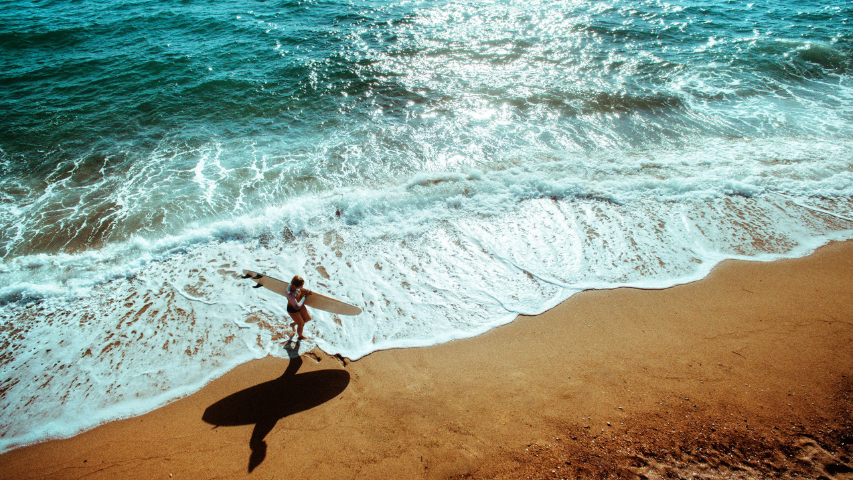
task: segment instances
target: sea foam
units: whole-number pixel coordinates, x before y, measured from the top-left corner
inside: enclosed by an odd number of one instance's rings
[[[280,355],[290,333],[283,298],[240,278],[243,267],[284,279],[301,273],[311,288],[364,308],[357,318],[316,312],[303,345],[356,359],[380,349],[428,345],[479,334],[523,314],[540,313],[586,288],[660,288],[701,278],[725,258],[765,260],[806,254],[829,240],[851,238],[853,211],[853,84],[847,20],[850,2],[778,2],[770,9],[750,4],[676,6],[654,0],[595,2],[343,2],[322,4],[253,2],[188,3],[168,10],[150,3],[83,2],[38,5],[16,1],[0,11],[3,126],[0,130],[0,360],[0,450],[89,428],[103,421],[141,413],[190,392],[239,363],[266,355]]]
[[[247,215],[193,226],[181,234],[154,239],[138,238],[82,252],[19,256],[4,264],[1,314],[6,345],[4,395],[3,450],[44,437],[65,436],[109,419],[140,413],[192,391],[241,362],[266,355],[284,355],[283,346],[290,334],[283,298],[240,278],[243,267],[284,279],[301,273],[312,289],[360,306],[365,312],[352,318],[316,311],[302,351],[316,347],[354,360],[381,349],[430,345],[480,334],[521,314],[538,314],[584,289],[619,287],[659,288],[699,279],[726,258],[765,260],[806,254],[829,240],[852,238],[849,146],[842,147],[841,158],[806,167],[811,151],[793,144],[751,142],[675,154],[655,152],[616,162],[598,158],[593,168],[575,158],[485,171],[421,173],[375,189],[342,188],[303,196]],[[777,164],[787,175],[766,175],[766,163],[782,150],[787,160]],[[750,163],[739,157],[756,155]]]

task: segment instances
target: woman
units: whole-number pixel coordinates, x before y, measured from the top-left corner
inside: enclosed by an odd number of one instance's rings
[[[293,277],[286,291],[285,295],[288,300],[287,311],[295,323],[290,324],[292,328],[296,328],[298,339],[306,339],[303,335],[303,329],[305,324],[312,319],[308,310],[304,305],[307,296],[312,294],[312,292],[303,288],[304,280],[298,275]]]

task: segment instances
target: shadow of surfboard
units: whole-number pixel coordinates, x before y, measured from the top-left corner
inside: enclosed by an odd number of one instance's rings
[[[279,378],[250,387],[230,395],[209,406],[201,417],[204,422],[217,426],[230,426],[255,425],[250,441],[251,452],[248,469],[251,473],[265,459],[267,446],[264,439],[280,419],[318,406],[336,397],[346,389],[350,380],[350,374],[343,370],[329,369],[296,374],[302,364],[302,358],[291,353],[290,361],[283,375]]]

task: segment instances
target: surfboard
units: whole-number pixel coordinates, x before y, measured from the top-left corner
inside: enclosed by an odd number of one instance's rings
[[[359,315],[362,311],[360,308],[330,297],[323,295],[311,290],[313,293],[306,298],[305,305],[315,308],[333,313],[344,315]],[[257,283],[256,287],[261,286],[281,295],[285,296],[289,283],[277,279],[264,274],[245,269],[242,273]]]

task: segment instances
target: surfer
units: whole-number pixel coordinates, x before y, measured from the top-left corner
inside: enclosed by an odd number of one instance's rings
[[[311,320],[310,313],[304,303],[308,295],[313,294],[310,290],[303,288],[304,280],[298,275],[293,277],[286,291],[285,295],[288,301],[287,307],[287,311],[294,322],[290,326],[295,329],[299,339],[306,339],[303,335],[304,324]]]

